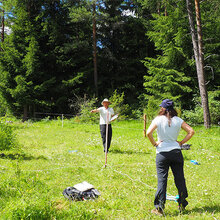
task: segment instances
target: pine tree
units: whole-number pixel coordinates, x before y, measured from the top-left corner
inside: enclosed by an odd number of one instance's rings
[[[8,103],[11,111],[15,114],[20,116],[23,110],[24,121],[27,117],[27,114],[34,114],[35,111],[45,111],[66,112],[69,110],[68,105],[68,101],[73,91],[77,92],[79,83],[81,83],[81,78],[83,74],[79,66],[83,67],[82,63],[78,64],[81,59],[74,59],[81,54],[76,54],[76,44],[72,40],[72,36],[76,36],[77,31],[72,27],[76,27],[71,20],[68,8],[64,3],[57,1],[44,0],[38,1],[31,1],[23,2],[16,0],[12,11],[13,15],[11,23],[12,33],[6,39],[3,45],[3,50],[0,57],[1,67],[1,75],[2,79],[0,87],[1,91]]]
[[[74,91],[70,91],[72,98],[76,92],[79,96],[83,96],[85,94],[91,94],[92,97],[95,93],[94,80],[93,58],[92,27],[92,7],[91,2],[86,1],[74,1],[70,0],[68,4],[69,12],[69,17],[71,22],[71,26],[72,34],[70,35],[70,39],[69,43],[67,47],[70,51],[71,62],[76,66],[73,69],[73,73],[75,73],[74,77],[79,73],[80,81],[81,83],[77,85],[78,89]],[[70,80],[71,83],[71,77]]]
[[[25,120],[27,117],[27,112],[28,106],[32,105],[34,101],[34,76],[33,71],[36,72],[39,66],[38,55],[38,44],[36,38],[36,30],[38,27],[38,23],[33,19],[37,14],[40,9],[40,2],[35,4],[36,7],[31,8],[32,2],[26,3],[16,2],[15,0],[14,4],[13,15],[11,23],[14,25],[11,25],[12,32],[6,39],[2,46],[3,50],[1,53],[1,72],[3,78],[1,84],[1,91],[8,103],[11,111],[18,114],[23,108],[23,115]]]
[[[145,66],[140,62],[146,55],[150,56],[152,45],[147,38],[145,34],[146,32],[146,28],[141,18],[143,12],[139,4],[135,1],[125,1],[122,0],[118,1],[103,1],[99,8],[99,17],[97,20],[97,40],[100,45],[98,49],[98,67],[100,91],[100,94],[111,94],[116,88],[120,92],[124,91],[125,95],[125,101],[131,104],[137,104],[137,98],[143,91],[143,77]]]
[[[185,21],[184,23],[184,12],[181,6],[178,7],[170,5],[167,5],[168,16],[163,15],[153,14],[154,20],[151,21],[152,27],[152,31],[149,31],[148,34],[149,38],[154,42],[158,54],[156,58],[148,57],[143,61],[148,70],[148,74],[144,77],[145,81],[144,85],[147,92],[148,106],[149,110],[151,105],[156,107],[162,99],[169,98],[180,102],[181,98],[186,97],[188,93],[192,91],[189,81],[193,81],[188,73],[191,69],[189,60],[187,56],[189,50],[186,45],[189,40],[187,34],[187,26]]]
[[[201,2],[200,7],[201,5],[201,14],[203,25],[203,30],[204,54],[205,66],[204,66],[206,74],[207,88],[210,91],[216,90],[220,84],[220,77],[218,77],[220,74],[220,53],[219,55],[220,47],[220,40],[219,42],[220,36],[220,15],[219,17],[220,12],[219,1],[217,0],[209,0]]]

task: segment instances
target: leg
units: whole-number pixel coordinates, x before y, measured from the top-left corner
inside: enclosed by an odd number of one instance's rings
[[[110,123],[108,126],[108,137],[107,150],[109,150],[111,142],[112,136],[112,128]]]
[[[174,177],[175,184],[178,190],[179,196],[178,203],[183,206],[184,209],[188,204],[188,203],[186,200],[186,199],[188,196],[188,194],[185,181],[184,174],[183,166],[184,164],[182,153],[180,150],[173,153],[176,155],[172,158],[174,158],[174,161],[172,161],[171,166],[171,167]]]
[[[105,149],[106,137],[106,125],[102,124],[104,125],[100,125],[100,131],[102,139],[104,150],[105,153]]]
[[[155,195],[154,205],[157,209],[161,209],[163,210],[165,206],[166,198],[167,181],[169,166],[169,162],[163,153],[160,153],[156,155],[156,159],[157,175],[158,180],[157,191]]]

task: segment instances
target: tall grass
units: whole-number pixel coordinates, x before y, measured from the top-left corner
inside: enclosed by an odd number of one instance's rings
[[[147,139],[143,137],[143,124],[139,121],[122,121],[113,123],[113,138],[108,159],[108,166],[104,169],[104,156],[98,124],[79,124],[71,120],[65,120],[63,128],[60,120],[31,123],[15,123],[16,131],[18,141],[21,146],[19,150],[3,151],[4,156],[0,158],[0,219],[7,219],[159,219],[149,212],[153,207],[153,203],[156,185],[155,150]],[[191,150],[183,152],[185,160],[185,176],[189,194],[187,212],[180,215],[177,208],[177,203],[167,200],[165,212],[167,219],[220,219],[219,171],[220,167],[219,136],[220,127],[214,127],[208,130],[201,127],[195,127],[196,134],[191,140]],[[66,187],[74,185],[85,180],[94,185],[102,195],[94,201],[70,202],[63,197],[62,192]],[[172,173],[169,173],[167,193],[171,195],[178,195],[174,184]],[[200,165],[193,165],[189,160],[197,160]],[[181,131],[180,140],[185,134]]]
[[[15,134],[13,132],[13,127],[9,124],[8,120],[7,122],[4,118],[2,119],[0,119],[0,151],[3,150],[7,150],[11,149],[15,147]]]

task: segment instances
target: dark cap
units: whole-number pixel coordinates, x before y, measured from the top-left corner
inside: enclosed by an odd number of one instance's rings
[[[162,103],[158,106],[168,109],[172,109],[174,104],[172,100],[168,99],[163,100]]]

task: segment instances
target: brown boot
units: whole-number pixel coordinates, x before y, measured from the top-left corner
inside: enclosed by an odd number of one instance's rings
[[[151,209],[151,213],[159,216],[163,216],[164,213],[163,213],[162,209],[158,209],[156,208],[152,210]]]

